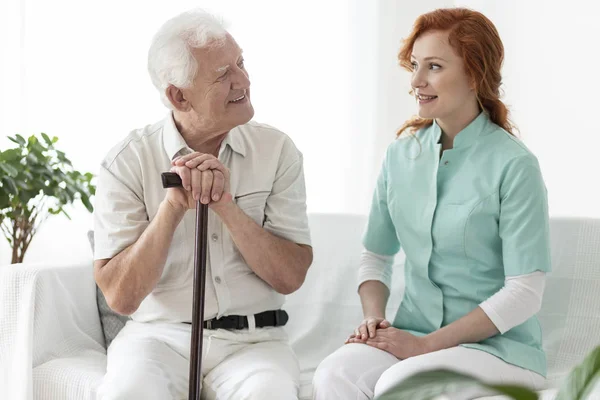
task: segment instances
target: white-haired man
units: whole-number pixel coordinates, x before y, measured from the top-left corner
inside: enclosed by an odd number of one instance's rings
[[[107,373],[98,391],[99,399],[187,399],[191,327],[192,283],[196,198],[209,205],[207,278],[203,368],[203,399],[297,399],[299,367],[283,328],[287,315],[281,309],[285,296],[301,287],[312,260],[312,251],[307,223],[302,155],[287,136],[274,128],[250,121],[254,113],[250,98],[250,82],[239,45],[214,17],[200,10],[193,10],[167,21],[155,36],[149,51],[148,66],[152,80],[171,112],[164,120],[133,132],[111,150],[102,163],[97,185],[95,223],[95,278],[112,310],[132,317],[108,348]],[[184,188],[162,189],[160,173],[170,170],[180,175]]]

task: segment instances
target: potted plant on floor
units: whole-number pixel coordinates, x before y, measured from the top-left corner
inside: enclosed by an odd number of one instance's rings
[[[92,183],[93,175],[89,173],[81,173],[73,168],[71,162],[64,153],[55,148],[58,137],[51,138],[42,132],[40,139],[35,134],[26,139],[19,134],[7,138],[18,146],[0,152],[0,229],[12,248],[12,256],[11,263],[21,263],[32,240],[41,225],[49,215],[63,214],[70,219],[64,208],[79,199],[90,213],[94,210],[89,198],[95,194],[95,187]]]

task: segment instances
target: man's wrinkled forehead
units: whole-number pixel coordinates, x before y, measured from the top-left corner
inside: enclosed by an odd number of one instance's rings
[[[210,43],[206,47],[192,49],[192,51],[201,69],[202,69],[210,74],[223,73],[234,63],[240,58],[243,51],[231,36],[227,35],[224,39]]]

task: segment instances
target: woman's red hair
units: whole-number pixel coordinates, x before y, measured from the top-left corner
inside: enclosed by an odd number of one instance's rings
[[[513,125],[508,116],[509,112],[504,103],[500,100],[501,70],[504,57],[504,48],[498,32],[493,24],[489,19],[479,12],[463,8],[446,8],[437,10],[421,15],[415,22],[410,36],[404,40],[403,45],[398,55],[401,66],[412,72],[411,56],[415,40],[424,33],[430,31],[443,31],[449,33],[449,43],[463,60],[466,73],[473,81],[480,107],[486,112],[494,123],[513,135]],[[422,128],[432,124],[433,119],[426,119],[415,116],[404,124],[397,133],[398,137],[406,130],[413,133]]]

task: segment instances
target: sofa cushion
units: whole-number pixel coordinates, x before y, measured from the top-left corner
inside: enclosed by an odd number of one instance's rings
[[[125,323],[131,318],[119,314],[113,311],[108,305],[104,295],[98,286],[96,284],[96,292],[98,308],[101,323],[105,341],[105,345],[107,348],[120,331],[125,325]],[[90,230],[87,234],[92,250],[92,255],[94,252],[94,233]]]
[[[552,218],[550,227],[552,259],[552,270],[547,277],[542,307],[538,315],[543,330],[543,346],[547,356],[549,385],[557,386],[573,367],[584,359],[587,354],[600,344],[600,270],[600,219]]]
[[[92,400],[96,399],[96,393],[106,371],[106,356],[104,353],[90,350],[71,357],[59,358],[51,360],[34,368],[33,371],[33,398],[49,400],[53,399],[70,400]]]

